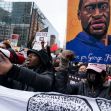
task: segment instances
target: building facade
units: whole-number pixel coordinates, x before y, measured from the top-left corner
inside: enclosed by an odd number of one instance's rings
[[[5,40],[3,39],[8,39],[10,38],[12,34],[19,34],[19,39],[18,46],[27,46],[27,43],[30,41],[37,31],[44,28],[44,22],[45,18],[41,17],[42,16],[40,12],[38,12],[38,9],[35,3],[33,2],[0,2],[0,41]]]

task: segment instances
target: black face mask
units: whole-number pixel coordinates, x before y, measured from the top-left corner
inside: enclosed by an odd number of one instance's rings
[[[87,76],[86,72],[78,72],[80,78],[83,79],[87,77]]]

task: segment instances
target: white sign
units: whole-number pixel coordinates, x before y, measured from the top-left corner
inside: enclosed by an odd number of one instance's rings
[[[92,98],[81,96],[72,95],[68,95],[52,92],[46,93],[48,92],[32,92],[16,90],[3,87],[4,86],[0,86],[0,111],[111,111],[111,100],[109,100],[101,98]]]
[[[12,48],[13,47],[17,46],[18,41],[19,37],[19,34],[11,34],[11,38],[10,39]]]
[[[47,44],[47,33],[49,32],[37,32],[35,38],[33,42],[34,43],[33,48],[33,49],[40,50],[42,49],[42,44],[44,41],[44,48]]]

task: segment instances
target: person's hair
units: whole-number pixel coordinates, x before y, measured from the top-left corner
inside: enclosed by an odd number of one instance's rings
[[[83,63],[79,65],[79,69],[81,66],[86,66],[86,68],[88,64],[87,63]]]
[[[80,11],[83,3],[83,0],[79,0],[78,11]]]
[[[91,69],[88,69],[87,71],[87,75],[91,73],[91,72],[97,74],[95,75],[102,76],[105,80],[105,78],[107,75],[106,71],[103,70],[101,73],[99,73]]]
[[[5,41],[3,43],[6,47],[6,49],[12,48],[11,47],[10,43],[6,42],[8,41]]]

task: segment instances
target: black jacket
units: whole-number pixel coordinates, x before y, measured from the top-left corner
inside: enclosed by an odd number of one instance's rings
[[[103,85],[99,87],[98,88],[98,89],[94,91],[93,92],[89,86],[88,82],[86,81],[87,82],[82,82],[75,84],[69,84],[68,81],[68,71],[67,70],[63,71],[56,72],[55,79],[55,91],[62,93],[74,95],[81,95],[89,97],[93,97],[94,98],[99,97],[109,99],[111,100],[111,83],[110,86],[103,86]]]
[[[13,66],[9,72],[8,72],[6,76],[2,77],[1,76],[2,80],[1,85],[3,85],[9,88],[17,89],[21,90],[36,91],[50,91],[52,90],[53,82],[54,78],[53,80],[54,77],[52,72],[47,71],[43,73],[39,74],[38,73],[31,70],[23,67],[19,67],[15,65],[13,65]]]

